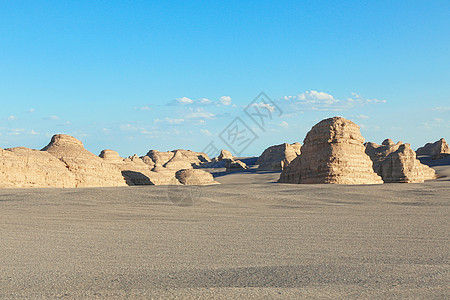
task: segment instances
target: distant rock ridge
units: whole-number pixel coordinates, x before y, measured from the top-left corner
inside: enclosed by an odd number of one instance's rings
[[[366,149],[365,151],[373,161],[373,168],[376,173],[381,176],[384,182],[389,183],[395,182],[404,183],[414,183],[435,178],[435,171],[431,168],[420,163],[420,162],[416,157],[416,153],[411,148],[409,144],[404,144],[401,141],[395,144],[389,138],[380,145],[370,142],[366,144]]]
[[[383,183],[382,179],[372,170],[372,162],[369,157],[365,154],[364,139],[360,133],[359,126],[352,122],[341,117],[335,117],[323,120],[314,126],[308,133],[304,140],[300,155],[293,160],[282,172],[280,176],[279,182],[286,183],[294,183],[313,184],[322,183],[345,184],[378,184]]]
[[[299,143],[289,144],[284,142],[283,144],[272,146],[264,150],[264,151],[258,159],[256,163],[258,166],[258,170],[271,171],[281,171],[293,160],[301,153],[301,144]]]
[[[416,150],[416,154],[419,156],[424,155],[428,155],[432,157],[434,159],[438,159],[442,157],[446,156],[446,154],[450,154],[450,148],[444,138],[441,138],[441,139],[433,143],[428,143],[421,147]]]

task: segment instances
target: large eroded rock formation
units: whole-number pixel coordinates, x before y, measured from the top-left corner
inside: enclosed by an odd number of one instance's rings
[[[369,157],[365,154],[364,139],[360,133],[359,126],[352,122],[341,117],[334,117],[322,121],[315,125],[308,133],[301,149],[301,154],[290,163],[283,171],[278,182],[291,183],[303,183],[308,184],[323,183],[346,184],[378,184],[383,183],[382,179],[372,170],[372,162]]]

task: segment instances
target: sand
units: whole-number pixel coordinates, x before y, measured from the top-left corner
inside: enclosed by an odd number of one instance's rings
[[[246,174],[238,173],[216,177],[221,185],[198,187],[169,187],[157,186],[68,189],[0,189],[0,298],[62,298],[67,299],[92,298],[219,299],[230,298],[253,299],[285,299],[302,298],[319,299],[404,298],[433,299],[449,298],[450,210],[450,182],[448,177],[419,184],[390,184],[366,186],[307,185],[277,184],[278,172],[257,173],[250,169]]]

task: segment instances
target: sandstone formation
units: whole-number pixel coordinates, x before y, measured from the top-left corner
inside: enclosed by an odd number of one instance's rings
[[[431,156],[434,159],[438,159],[447,155],[444,154],[450,154],[450,148],[444,138],[441,138],[441,139],[433,143],[428,143],[418,149],[417,149],[416,153],[418,156],[425,155]]]
[[[308,133],[301,149],[301,154],[290,163],[283,171],[278,182],[291,183],[304,183],[308,184],[323,183],[346,184],[378,184],[383,183],[382,179],[372,170],[372,162],[368,156],[364,153],[364,139],[360,133],[359,126],[352,122],[341,117],[334,117],[322,121],[315,125]]]
[[[183,159],[191,164],[198,164],[211,161],[207,154],[200,152],[196,152],[189,150],[177,149],[179,150],[175,150],[167,152],[161,152],[157,150],[151,150],[145,155],[152,160],[155,165],[164,165],[170,161],[174,157],[177,152],[182,154]]]
[[[432,179],[436,176],[434,170],[427,166],[420,163],[420,162],[416,157],[416,153],[411,148],[409,144],[403,144],[402,142],[394,143],[389,138],[380,145],[373,143],[367,143],[365,152],[373,160],[373,168],[376,173],[381,176],[384,182],[399,182],[403,183],[422,182],[425,180]]]
[[[188,185],[204,185],[219,184],[218,182],[214,180],[212,174],[199,169],[184,169],[176,172],[176,177],[181,184]]]
[[[46,152],[19,147],[21,148],[0,149],[0,188],[34,188],[45,187],[68,188],[72,188],[76,187],[75,174],[69,171],[64,163],[50,154]]]
[[[300,154],[300,150],[301,146],[299,143],[291,144],[285,143],[278,145],[272,146],[268,148],[263,152],[259,158],[256,163],[258,165],[258,170],[271,171],[280,171],[284,169],[288,164]]]
[[[123,159],[119,155],[116,151],[107,149],[109,150],[103,150],[99,156],[99,157],[112,164],[120,170],[128,185],[153,185],[156,177],[157,180],[160,176],[154,172],[151,172],[151,168],[143,162],[143,160],[136,155]]]
[[[245,170],[250,168],[245,164],[245,163],[239,160],[236,160],[230,159],[226,161],[226,172],[232,172]]]
[[[126,186],[126,183],[119,169],[113,165],[102,160],[102,159],[85,149],[81,141],[69,135],[58,134],[53,136],[50,143],[44,148],[42,150],[52,155],[64,163],[70,172],[71,172],[75,175],[76,187],[95,187],[118,186]]]
[[[229,159],[233,159],[233,155],[227,150],[221,150],[221,151],[218,157],[217,156],[217,161],[220,161]]]

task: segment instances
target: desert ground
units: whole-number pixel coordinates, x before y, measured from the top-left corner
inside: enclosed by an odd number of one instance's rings
[[[326,299],[397,298],[438,299],[449,298],[450,209],[449,166],[439,166],[439,179],[417,184],[347,185],[276,184],[280,172],[256,172],[252,170],[215,177],[222,184],[210,186],[159,186],[59,189],[0,189],[0,299],[26,298],[103,299],[125,298],[184,299],[222,299],[226,298],[259,299]]]

